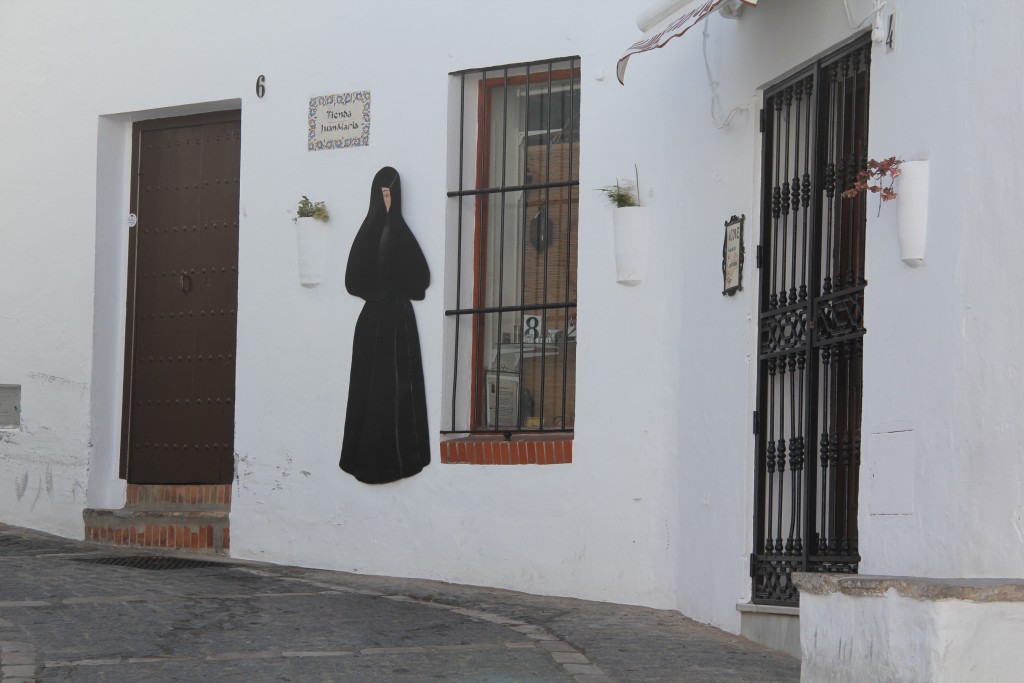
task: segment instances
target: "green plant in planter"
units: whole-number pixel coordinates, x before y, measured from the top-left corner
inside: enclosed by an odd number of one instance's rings
[[[641,206],[639,199],[639,186],[638,173],[635,166],[636,180],[635,184],[625,181],[620,181],[616,178],[616,184],[599,188],[596,190],[601,192],[608,198],[609,202],[619,208],[626,207],[637,207]]]
[[[303,195],[298,203],[297,218],[309,217],[325,222],[329,219],[329,215],[324,202],[311,202],[307,196]]]

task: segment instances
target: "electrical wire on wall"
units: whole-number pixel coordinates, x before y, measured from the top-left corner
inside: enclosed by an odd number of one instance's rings
[[[709,27],[710,22],[706,20],[703,23],[703,55],[708,83],[711,96],[710,110],[712,120],[716,128],[721,129],[728,127],[732,122],[736,115],[750,109],[750,105],[744,105],[733,107],[722,119],[719,115],[723,108],[719,97],[719,82],[715,80],[712,74],[708,55]],[[873,7],[861,21],[855,23],[848,0],[842,0],[844,5],[847,19],[852,28],[857,29],[874,17],[876,34],[881,31],[881,23],[882,10],[887,4],[886,0],[872,0]],[[875,38],[876,42],[882,42],[877,34]]]
[[[751,109],[749,105],[743,105],[735,107],[721,120],[718,114],[722,109],[718,90],[719,82],[714,79],[712,75],[708,55],[708,49],[709,31],[708,26],[709,22],[705,20],[703,23],[703,54],[709,88],[711,93],[711,103],[710,107],[712,120],[716,128],[722,129],[730,125],[735,116],[741,112]]]

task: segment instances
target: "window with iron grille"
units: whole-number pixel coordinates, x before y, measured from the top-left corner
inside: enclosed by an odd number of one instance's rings
[[[445,397],[449,414],[443,425],[445,433],[571,433],[575,419],[576,325],[580,71],[579,58],[568,58],[453,72],[450,104],[456,129],[448,175],[450,264],[446,284],[446,376]]]

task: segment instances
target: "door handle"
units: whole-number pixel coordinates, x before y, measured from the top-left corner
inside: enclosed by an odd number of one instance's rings
[[[191,276],[183,272],[179,278],[179,282],[181,289],[184,294],[188,294],[192,289],[193,281]]]

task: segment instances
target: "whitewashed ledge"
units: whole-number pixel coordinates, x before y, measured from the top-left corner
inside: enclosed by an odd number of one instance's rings
[[[898,595],[919,600],[937,601],[944,600],[960,600],[983,603],[992,602],[1024,602],[1024,579],[1012,578],[938,578],[807,573],[795,573],[791,575],[802,596],[809,594],[822,595],[837,593],[854,596],[884,596],[889,589],[894,589]]]
[[[794,573],[792,579],[800,591],[800,637],[802,653],[801,683],[859,683],[866,681],[881,683],[940,683],[1020,681],[1024,659],[1024,579],[927,578],[918,577]]]

